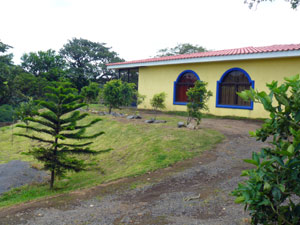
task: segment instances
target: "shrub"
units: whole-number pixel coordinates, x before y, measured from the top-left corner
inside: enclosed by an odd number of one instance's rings
[[[165,104],[165,100],[167,95],[165,92],[160,92],[162,93],[155,94],[151,100],[150,98],[150,103],[153,108],[155,111],[155,120],[156,118],[158,109],[162,110],[166,108]]]
[[[187,124],[189,124],[193,118],[194,119],[195,119],[197,123],[197,125],[199,125],[202,118],[202,114],[201,110],[208,110],[207,102],[210,97],[212,96],[212,92],[206,89],[207,83],[208,82],[200,81],[199,80],[195,82],[195,86],[191,88],[189,88],[186,94],[187,94],[188,100],[187,109],[188,115]]]
[[[85,86],[81,89],[81,93],[80,93],[83,97],[84,99],[84,101],[87,105],[87,109],[89,105],[90,104],[94,102],[95,102],[99,94],[100,88],[99,89],[99,84],[94,82],[89,82],[91,83],[87,86]]]
[[[107,106],[109,110],[109,114],[110,113],[113,108],[119,109],[121,105],[122,106],[127,106],[131,104],[136,93],[135,88],[135,84],[133,83],[129,83],[123,82],[120,80],[111,80],[105,84],[102,91],[101,92],[103,100],[103,104]]]
[[[272,146],[264,148],[258,153],[252,153],[252,158],[243,161],[254,165],[255,169],[246,170],[242,172],[242,176],[248,177],[248,180],[239,184],[237,188],[233,191],[233,195],[237,197],[235,202],[245,204],[245,210],[249,210],[252,218],[252,224],[300,224],[300,204],[296,197],[300,197],[300,82],[299,75],[289,78],[285,78],[285,82],[279,86],[276,80],[266,86],[270,89],[269,93],[250,90],[244,91],[238,95],[246,100],[250,99],[256,102],[263,104],[264,109],[270,113],[270,118],[266,120],[261,129],[251,133],[252,136],[256,137],[258,141],[265,141],[270,137]]]

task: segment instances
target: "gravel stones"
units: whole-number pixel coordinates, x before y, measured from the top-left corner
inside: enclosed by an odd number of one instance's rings
[[[145,120],[145,123],[165,123],[168,121],[162,120],[156,120],[152,118],[149,120]]]
[[[101,116],[110,115],[116,117],[122,117],[126,116],[122,113],[111,112],[111,113],[100,111],[96,113]]]
[[[141,119],[143,118],[139,115],[131,115],[127,116],[127,119]]]
[[[37,170],[37,169],[32,168],[28,162],[27,162],[16,160],[12,161],[8,162],[10,163],[2,164],[0,166],[0,195],[4,192],[8,191],[12,188],[20,187],[21,186],[35,182],[44,182],[45,180],[48,176],[46,172]]]

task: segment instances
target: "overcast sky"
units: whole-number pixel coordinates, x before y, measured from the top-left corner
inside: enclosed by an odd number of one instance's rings
[[[218,50],[240,47],[300,43],[300,30],[299,26],[300,16],[300,9],[292,10],[289,3],[282,0],[277,0],[273,3],[262,3],[255,9],[250,10],[243,0],[103,0],[0,0],[0,40],[14,47],[12,51],[15,56],[15,62],[19,64],[21,55],[28,52],[51,49],[58,50],[73,37],[84,38],[96,42],[105,43],[126,60],[142,59],[152,57],[156,54],[159,49],[167,47],[173,47],[179,43],[189,43],[201,45],[209,49]]]

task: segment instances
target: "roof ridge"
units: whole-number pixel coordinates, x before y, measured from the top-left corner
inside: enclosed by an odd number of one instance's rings
[[[289,51],[300,50],[300,43],[298,44],[278,44],[266,46],[254,47],[252,46],[237,48],[218,50],[209,51],[184,54],[181,54],[169,56],[155,57],[146,59],[134,60],[123,62],[106,64],[109,66],[116,65],[122,65],[138,63],[156,62],[163,61],[178,60],[182,59],[197,58],[209,57],[222,56],[239,55],[254,54],[261,53],[274,52]]]

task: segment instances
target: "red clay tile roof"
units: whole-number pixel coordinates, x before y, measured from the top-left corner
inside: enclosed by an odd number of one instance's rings
[[[300,50],[300,44],[290,44],[288,45],[276,45],[260,47],[248,47],[232,49],[224,50],[213,51],[203,52],[188,54],[161,57],[157,58],[153,58],[138,60],[123,62],[114,63],[106,64],[109,66],[122,65],[126,65],[140,63],[156,62],[163,61],[175,60],[186,59],[196,58],[211,57],[220,56],[241,55],[249,54],[262,53],[267,53],[274,52],[287,51]]]

